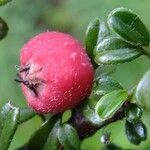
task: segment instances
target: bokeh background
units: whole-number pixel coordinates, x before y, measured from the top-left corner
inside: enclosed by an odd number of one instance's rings
[[[0,17],[3,17],[9,25],[9,31],[8,35],[4,40],[0,41],[0,105],[9,100],[13,101],[16,106],[22,107],[26,107],[25,99],[17,83],[14,82],[16,71],[15,65],[19,64],[19,57],[20,49],[26,41],[32,37],[37,34],[49,30],[55,30],[69,33],[84,43],[85,34],[86,28],[89,22],[96,17],[98,17],[102,20],[106,20],[108,13],[112,10],[117,7],[126,7],[134,10],[142,19],[150,31],[150,0],[13,0],[9,4],[3,7],[0,7]],[[113,75],[113,77],[121,82],[124,87],[128,89],[133,85],[137,83],[143,74],[150,66],[150,60],[143,56],[131,62],[119,65],[117,71]],[[108,126],[106,129],[111,132],[112,136],[112,141],[125,148],[138,150],[148,150],[150,147],[150,135],[147,141],[138,146],[131,145],[127,140],[124,133],[124,122],[120,121]],[[16,133],[11,145],[10,150],[14,150],[15,149],[26,142],[33,132],[39,128],[41,124],[40,118],[34,116],[34,118],[23,124],[19,127]],[[100,142],[100,137],[103,131],[99,131],[92,137],[85,140],[82,145],[82,150],[100,150],[102,146]],[[146,116],[143,121],[147,124],[148,128],[150,127],[150,112],[145,112]]]

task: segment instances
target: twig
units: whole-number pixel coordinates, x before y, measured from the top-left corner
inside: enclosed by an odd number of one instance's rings
[[[96,126],[91,123],[84,117],[80,108],[76,108],[74,112],[73,113],[72,117],[69,122],[75,127],[81,140],[88,137],[92,135],[98,130],[110,124],[119,120],[122,120],[125,116],[125,109],[131,104],[127,102],[125,102],[123,106],[110,118],[109,118],[101,123],[99,126]]]

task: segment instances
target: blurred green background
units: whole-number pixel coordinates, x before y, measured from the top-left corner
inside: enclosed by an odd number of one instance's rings
[[[150,7],[150,0],[20,0],[13,0],[9,4],[3,7],[0,7],[0,17],[3,17],[9,25],[9,31],[8,35],[4,40],[0,41],[0,105],[6,101],[11,100],[17,106],[26,107],[25,99],[17,83],[14,82],[16,72],[15,65],[19,64],[19,57],[20,49],[24,43],[28,41],[28,39],[41,32],[49,30],[54,30],[71,33],[76,38],[83,42],[86,28],[89,22],[96,17],[98,17],[103,20],[107,19],[107,14],[112,10],[117,7],[126,7],[134,10],[142,19],[150,31],[150,21],[149,17]],[[125,88],[129,88],[138,82],[140,78],[143,74],[150,66],[150,61],[145,57],[141,57],[136,60],[126,64],[119,65],[117,71],[113,75],[114,78],[120,81]],[[150,147],[150,135],[146,142],[144,142],[139,146],[134,146],[129,143],[126,138],[124,132],[124,122],[119,121],[107,127],[108,131],[112,132],[112,141],[125,148],[131,149],[148,150]],[[14,150],[19,146],[25,143],[34,131],[40,127],[41,122],[40,118],[36,117],[21,125],[18,129],[13,140],[11,145],[10,150]],[[82,150],[99,150],[102,146],[100,142],[100,137],[103,131],[99,131],[91,138],[86,139],[82,145]],[[147,111],[144,120],[149,129],[150,118]]]

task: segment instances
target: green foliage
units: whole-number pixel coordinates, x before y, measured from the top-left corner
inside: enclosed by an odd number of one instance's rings
[[[22,123],[30,119],[36,115],[36,113],[30,108],[21,108],[20,111],[19,123]]]
[[[48,137],[43,147],[43,150],[57,150],[59,146],[59,143],[57,135],[58,129],[60,125],[60,120],[58,120],[55,124],[53,128],[48,136]]]
[[[147,46],[148,46],[150,41],[149,37],[149,33],[145,26],[138,16],[130,10],[125,8],[119,8],[115,9],[109,14],[108,19],[108,23],[111,28],[113,28],[113,30],[123,38],[128,41],[138,45]]]
[[[85,43],[87,52],[92,59],[93,57],[93,50],[97,42],[99,30],[100,23],[99,19],[96,19],[90,23],[87,29],[86,34]]]
[[[95,49],[95,55],[96,53],[95,62],[98,64],[112,64],[121,63],[133,60],[134,59],[143,54],[141,48],[137,47],[126,42],[120,38],[118,37],[107,37],[107,38],[100,42]]]
[[[125,113],[126,117],[126,120],[131,123],[135,123],[141,119],[142,113],[142,109],[140,108],[135,104],[130,104],[130,106],[126,109]]]
[[[128,139],[132,144],[139,145],[141,142],[146,140],[147,138],[147,130],[145,126],[142,122],[143,121],[139,121],[135,123],[131,123],[127,121],[126,120],[125,128],[126,134]]]
[[[98,37],[97,44],[98,44],[104,39],[108,36],[110,35],[110,31],[107,24],[105,22],[101,22],[100,24]]]
[[[8,26],[6,22],[0,17],[0,40],[4,38],[5,38],[6,34],[7,36],[8,30]]]
[[[144,46],[148,46],[150,41],[148,31],[145,26],[136,14],[135,15],[132,11],[125,8],[117,8],[110,13],[108,17],[108,20],[109,28],[105,22],[100,23],[98,19],[90,24],[87,31],[86,38],[87,39],[86,46],[88,50],[88,54],[90,48],[90,56],[92,59],[92,61],[96,60],[95,61],[98,65],[103,64],[115,64],[122,63],[133,60],[143,54],[145,54],[145,50],[141,47]],[[113,29],[120,37],[116,37],[115,35],[111,34],[110,33],[109,27]],[[94,57],[93,55],[94,52]]]
[[[150,109],[150,69],[149,71],[145,73],[145,74],[140,81],[136,89],[135,95],[137,104],[141,107],[143,108]]]
[[[135,125],[134,123],[135,130],[141,140],[141,141],[145,141],[147,138],[147,129],[143,122],[141,121],[137,122]]]
[[[76,131],[72,126],[68,124],[65,124],[61,126],[60,127],[58,130],[58,138],[60,143],[64,146],[65,150],[80,150],[80,140]]]
[[[83,108],[83,115],[87,118],[85,119],[89,119],[87,120],[94,125],[99,126],[100,125],[102,121],[98,114],[96,113],[95,112],[94,108],[91,106],[87,104],[85,104]]]
[[[149,43],[149,34],[145,26],[137,15],[130,10],[123,8],[117,8],[109,14],[107,22],[100,21],[98,18],[92,21],[88,27],[86,34],[85,41],[86,50],[91,58],[92,62],[95,66],[95,73],[94,86],[91,95],[81,108],[82,115],[97,128],[105,121],[114,115],[121,107],[128,99],[128,92],[122,87],[118,81],[114,80],[109,75],[116,70],[116,64],[127,62],[133,60],[143,54],[147,54],[150,52],[145,53],[145,45],[147,51]],[[65,121],[65,125],[60,115],[51,117],[47,115],[47,120],[32,136],[26,145],[31,149],[58,150],[62,145],[65,149],[72,150],[78,150],[81,148],[81,144],[77,130],[70,124],[70,115]],[[14,107],[9,103],[2,107],[0,117],[0,149],[4,150],[8,148],[16,130],[18,125],[30,119],[37,114],[30,109],[26,108],[21,109]],[[147,131],[146,127],[141,120],[142,110],[134,104],[130,104],[130,106],[126,108],[126,131],[127,137],[132,144],[139,144],[147,139]],[[30,4],[33,3],[34,8],[38,6],[37,13],[35,9],[34,16],[23,17],[24,12],[20,13],[20,9],[16,10],[16,15],[20,14],[20,18],[23,18],[24,22],[20,25],[17,18],[12,24],[12,28],[16,22],[18,26],[17,31],[20,35],[21,26],[31,34],[25,35],[24,32],[19,36],[25,40],[29,35],[40,31],[39,27],[48,23],[51,25],[52,21],[48,22],[41,20],[47,16],[51,19],[54,13],[49,17],[50,13],[46,13],[46,15],[39,11],[43,2],[35,3],[35,1],[30,1]],[[138,85],[135,94],[137,104],[143,108],[149,108],[149,95],[150,91],[149,74],[148,72],[141,80]],[[6,36],[8,29],[7,25],[1,18],[0,23],[3,23],[0,29],[0,37],[1,39]],[[121,149],[120,147],[112,143],[105,145],[104,150],[115,149]],[[34,23],[28,29],[28,24],[27,19]],[[51,20],[57,20],[57,18],[62,18],[64,24],[64,17],[56,16]],[[9,1],[1,0],[0,5],[7,3]],[[34,26],[38,27],[33,32]],[[43,5],[44,11],[46,11],[45,5]],[[14,42],[12,41],[14,45],[13,49],[16,49]],[[98,66],[94,64],[94,60],[98,65]],[[44,16],[42,19],[38,16]],[[67,23],[71,23],[70,19]],[[117,32],[117,36],[113,34]],[[113,29],[113,33],[110,29]],[[12,10],[9,8],[11,13]],[[11,17],[7,19],[11,19]],[[70,25],[66,27],[70,27]]]
[[[113,143],[109,143],[111,144],[108,144],[101,149],[104,150],[122,150],[122,148],[121,148],[117,145]]]
[[[98,66],[95,70],[95,81],[99,79],[104,76],[107,76],[114,72],[116,69],[116,65],[106,65],[102,64]]]
[[[42,148],[43,148],[48,137],[51,131],[57,120],[57,117],[55,116],[49,119],[42,125],[40,129],[35,132],[32,136],[29,141],[28,148],[31,149],[35,149],[42,150]]]
[[[93,94],[99,96],[99,97],[104,95],[115,90],[123,89],[123,88],[118,81],[113,80],[111,77],[107,76],[104,76],[98,80],[97,86],[94,87],[92,93]]]
[[[4,5],[13,0],[0,0],[0,6]]]
[[[95,109],[96,113],[100,116],[101,119],[105,119],[104,120],[109,118],[112,117],[115,112],[119,109],[126,100],[128,95],[126,91],[122,90],[116,90],[114,91],[109,93],[104,96],[100,99],[96,105]]]
[[[3,150],[8,150],[9,147],[12,139],[14,135],[18,125],[19,116],[20,110],[19,112],[19,108],[17,108],[10,104],[10,102],[6,103],[1,109],[0,114],[0,149]]]
[[[126,135],[127,137],[130,142],[136,145],[138,145],[142,142],[141,141],[136,132],[135,131],[134,124],[130,123],[127,121],[126,120],[125,129]]]

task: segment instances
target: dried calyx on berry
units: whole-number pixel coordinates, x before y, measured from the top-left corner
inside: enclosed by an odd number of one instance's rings
[[[15,79],[15,81],[21,83],[27,87],[31,92],[33,95],[34,96],[38,96],[38,91],[39,93],[38,89],[39,91],[39,86],[44,83],[44,80],[42,80],[38,78],[31,78],[31,73],[33,76],[33,72],[30,71],[30,65],[28,65],[24,67],[16,66],[19,72],[17,73],[17,77],[19,78]],[[36,73],[38,71],[36,70],[35,70]],[[40,71],[42,69],[37,70]]]

